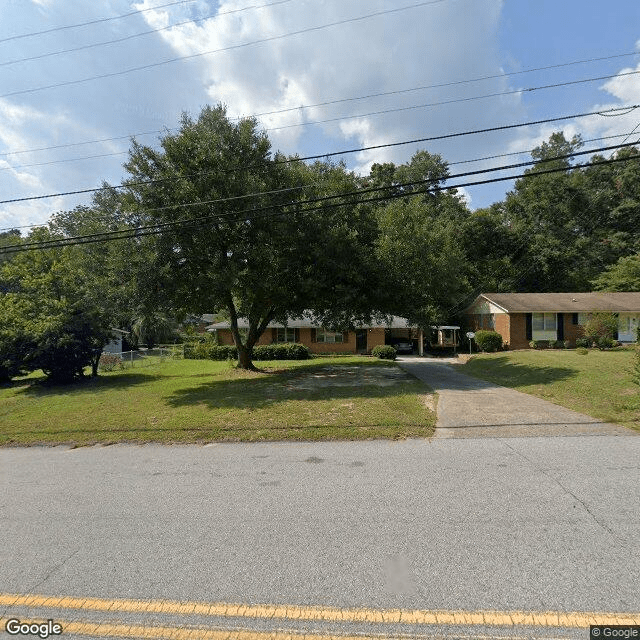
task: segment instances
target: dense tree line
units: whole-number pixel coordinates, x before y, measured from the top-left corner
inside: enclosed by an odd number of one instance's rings
[[[535,162],[500,203],[471,212],[458,192],[442,188],[450,172],[443,157],[420,150],[406,164],[374,164],[368,176],[358,176],[338,162],[307,163],[272,152],[268,138],[251,118],[232,123],[222,106],[204,108],[196,119],[184,115],[179,132],[163,136],[157,149],[132,141],[124,189],[105,186],[88,205],[55,214],[46,228],[37,229],[24,239],[16,229],[0,235],[0,379],[41,368],[54,380],[77,379],[90,364],[95,375],[99,356],[114,327],[132,330],[132,339],[152,343],[169,337],[180,319],[217,312],[230,320],[241,367],[252,367],[251,351],[269,322],[311,311],[328,326],[345,329],[374,315],[397,314],[421,325],[450,320],[480,291],[543,291],[640,290],[640,164],[638,160],[574,169],[570,156],[582,146],[579,138],[568,140],[559,132],[531,153]],[[137,233],[128,239],[4,254],[1,247],[140,227],[157,233]],[[249,319],[248,333],[238,330],[240,316]],[[619,159],[637,154],[636,148],[618,151]],[[535,175],[548,168],[561,168],[561,172]]]

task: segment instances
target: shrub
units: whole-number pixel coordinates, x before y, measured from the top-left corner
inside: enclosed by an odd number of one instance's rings
[[[548,343],[548,348],[553,349],[557,349],[562,348],[563,344],[563,342],[558,340],[549,340]]]
[[[571,344],[569,340],[563,340],[565,341],[560,341],[561,345],[560,348],[567,349],[571,348]]]
[[[632,371],[632,380],[635,384],[640,385],[640,345],[635,350],[633,370]]]
[[[541,348],[540,343],[541,342],[533,340],[529,342],[529,347],[532,349],[537,349]]]
[[[607,336],[602,336],[596,339],[596,344],[599,350],[603,350],[612,348],[617,346],[617,341]]]
[[[98,366],[100,370],[109,372],[114,370],[123,368],[122,358],[119,355],[107,353],[103,353],[100,357],[99,361]]]
[[[576,341],[576,347],[579,348],[586,348],[591,347],[592,343],[593,342],[586,338],[577,338]]]
[[[382,359],[395,360],[397,353],[394,347],[390,345],[379,345],[374,347],[372,351],[372,356]]]
[[[575,352],[581,355],[587,355],[589,352],[587,348],[583,347],[578,347]]]
[[[475,333],[475,341],[479,348],[484,352],[494,352],[502,348],[502,336],[496,331],[480,330]]]
[[[584,337],[597,344],[599,338],[607,338],[612,341],[616,336],[618,325],[618,321],[615,315],[611,313],[601,313],[595,313],[590,316],[584,326]]]
[[[254,347],[253,352],[252,359],[257,361],[274,360],[302,360],[310,358],[310,352],[308,348],[302,344],[292,343],[280,343],[282,344],[262,345]],[[185,359],[195,359],[228,360],[237,359],[237,348],[233,345],[219,345],[203,343],[192,343],[185,345]]]
[[[253,360],[304,360],[310,358],[310,350],[304,345],[296,343],[280,343],[278,344],[256,346],[253,350]]]

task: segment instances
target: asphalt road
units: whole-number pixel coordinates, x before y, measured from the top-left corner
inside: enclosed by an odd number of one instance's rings
[[[485,438],[319,443],[226,444],[202,446],[117,446],[82,448],[20,448],[0,450],[1,509],[0,594],[41,594],[57,596],[310,606],[325,608],[595,612],[640,612],[640,438],[610,435],[574,437]],[[589,637],[586,631],[503,628],[494,633],[520,637]],[[284,616],[276,627],[320,632],[336,628],[325,618],[296,622]],[[216,624],[254,629],[274,627],[267,615],[250,618],[216,619]],[[145,614],[134,621],[182,625],[181,618]],[[393,632],[432,633],[446,627],[394,625]],[[39,609],[8,607],[5,597],[0,613],[38,616]],[[340,627],[341,632],[368,633],[380,628],[347,623]],[[54,615],[86,619],[87,611],[63,611]],[[446,637],[478,637],[450,626]],[[134,614],[121,613],[119,618],[132,623]]]

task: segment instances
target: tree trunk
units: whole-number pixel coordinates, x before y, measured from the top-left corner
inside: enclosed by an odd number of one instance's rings
[[[251,357],[250,350],[245,346],[240,343],[236,345],[237,349],[238,357],[238,368],[242,369],[255,371],[256,367],[254,366]]]
[[[93,377],[97,377],[98,375],[98,370],[99,362],[102,352],[102,350],[101,350],[95,354],[94,355],[91,362],[92,371],[91,376]]]

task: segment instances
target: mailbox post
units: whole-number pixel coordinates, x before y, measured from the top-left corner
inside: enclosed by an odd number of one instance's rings
[[[475,333],[470,331],[466,333],[466,336],[469,340],[469,344],[470,356],[472,352],[472,340],[475,336]]]

